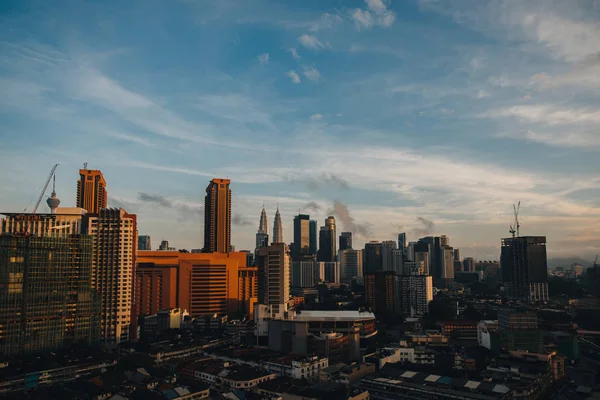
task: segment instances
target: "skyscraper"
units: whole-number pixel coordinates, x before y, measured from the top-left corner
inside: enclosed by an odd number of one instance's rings
[[[463,271],[468,272],[474,272],[475,270],[475,261],[472,257],[468,257],[463,260]]]
[[[373,312],[395,311],[397,306],[397,293],[396,274],[392,271],[379,271],[365,273],[365,296],[366,302]]]
[[[461,261],[460,249],[456,248],[454,249],[454,253],[453,255],[454,261]]]
[[[382,253],[382,247],[380,242],[376,241],[372,241],[365,244],[365,248],[363,254],[363,264],[364,274],[383,270]]]
[[[401,249],[407,249],[405,248],[409,245],[408,244],[406,236],[406,233],[399,233],[398,236],[398,248]]]
[[[268,242],[268,225],[267,214],[265,208],[263,207],[260,218],[258,232],[257,230],[256,236],[255,249],[268,245],[267,240]]]
[[[532,302],[544,302],[548,301],[547,255],[546,252],[546,237],[542,236],[523,236],[525,237],[506,238],[501,240],[501,270],[507,296],[510,298]]]
[[[302,257],[310,254],[310,219],[309,215],[303,214],[298,214],[294,219],[294,239],[293,246],[291,250],[293,260],[300,260]]]
[[[79,169],[80,178],[77,184],[77,207],[85,209],[89,213],[98,213],[100,209],[106,208],[108,200],[106,188],[106,182],[100,170]]]
[[[398,302],[399,311],[405,316],[423,316],[429,312],[428,307],[429,303],[433,300],[433,285],[431,276],[423,275],[405,275],[396,277],[397,287]]]
[[[333,216],[329,216],[325,221],[325,225],[320,228],[319,239],[318,261],[327,262],[331,262],[336,260],[337,251],[336,248],[336,231],[335,220]]]
[[[151,245],[151,237],[147,235],[139,235],[138,238],[138,250],[148,250],[146,251],[152,250]]]
[[[256,262],[258,269],[258,303],[269,306],[271,314],[280,314],[288,311],[290,300],[290,254],[288,246],[284,243],[275,243],[269,246],[259,249]]]
[[[385,271],[393,271],[394,269],[392,252],[397,249],[397,243],[394,241],[384,241],[381,243],[381,247],[382,269]]]
[[[229,179],[220,179],[214,178],[206,188],[205,205],[204,249],[204,251],[209,253],[213,252],[226,253],[231,250],[231,192]]]
[[[291,286],[296,287],[314,287],[318,281],[318,277],[316,273],[316,264],[313,259],[309,261],[292,261],[291,266]]]
[[[342,283],[349,283],[353,277],[363,277],[363,250],[346,249],[339,252],[340,271],[341,279]]]
[[[352,232],[342,232],[339,238],[339,248],[338,250],[340,251],[348,249],[352,249]]]
[[[454,249],[448,245],[449,239],[446,235],[436,236],[437,237],[430,236],[420,239],[414,249],[415,253],[419,252],[423,252],[428,248],[429,268],[429,273],[433,278],[433,283],[436,288],[445,288],[452,284],[454,277]]]
[[[309,225],[309,254],[314,255],[316,255],[318,251],[317,242],[318,242],[317,233],[317,221],[314,220],[310,220]]]
[[[273,244],[280,243],[284,243],[283,238],[283,232],[281,215],[280,214],[278,206],[277,208],[274,220],[273,236],[273,240],[272,242]]]
[[[122,209],[105,208],[100,210],[98,214],[86,214],[88,234],[94,237],[93,273],[92,288],[101,294],[101,312],[100,327],[101,341],[106,345],[116,345],[131,338],[130,331],[135,333],[136,319],[135,313],[137,306],[134,300],[135,263],[137,248],[137,216],[129,213]]]

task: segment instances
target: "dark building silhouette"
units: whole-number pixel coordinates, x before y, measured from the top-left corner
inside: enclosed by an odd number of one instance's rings
[[[318,241],[317,236],[317,221],[313,220],[309,220],[309,253],[312,254],[316,255],[318,251],[317,242]]]
[[[319,247],[317,260],[321,262],[331,262],[336,260],[336,233],[335,220],[333,216],[329,216],[325,221],[325,225],[320,228],[319,237]]]
[[[339,238],[339,246],[338,251],[340,251],[348,249],[352,249],[352,233],[350,232],[342,232]]]
[[[310,251],[310,216],[305,214],[300,214],[294,217],[294,223],[293,227],[294,241],[291,249],[292,259],[294,260],[298,260],[302,257],[311,254]]]
[[[151,237],[147,235],[139,235],[138,238],[138,250],[141,250],[148,251],[152,250],[151,245]]]
[[[230,183],[230,179],[218,179],[216,178],[211,181],[206,189],[205,204],[204,252],[211,253],[213,252],[226,253],[231,250],[231,190],[229,187]]]
[[[365,274],[364,278],[365,286],[365,297],[367,305],[374,312],[395,311],[397,306],[396,279],[396,274],[392,271],[383,271],[379,270]]]
[[[372,241],[365,244],[365,248],[363,252],[363,270],[365,275],[369,273],[383,270],[382,249],[381,242]]]
[[[542,236],[523,236],[525,237],[506,238],[501,240],[501,272],[507,297],[513,299],[531,302],[548,301],[548,285],[547,268],[546,237]]]

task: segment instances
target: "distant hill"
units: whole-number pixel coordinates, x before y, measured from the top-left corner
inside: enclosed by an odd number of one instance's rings
[[[591,267],[593,266],[592,262],[579,257],[561,257],[557,258],[548,258],[548,268],[553,269],[557,267],[569,267],[573,264],[576,263],[581,265],[585,268]]]

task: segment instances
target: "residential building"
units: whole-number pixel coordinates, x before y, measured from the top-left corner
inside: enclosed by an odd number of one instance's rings
[[[397,306],[397,293],[396,276],[393,271],[377,271],[375,272],[370,272],[365,274],[365,295],[367,306],[374,312],[395,311]]]
[[[492,333],[498,331],[498,320],[483,320],[478,323],[477,328],[477,333],[478,345],[487,348],[488,350],[492,350]]]
[[[80,178],[77,183],[77,194],[76,203],[78,208],[83,208],[89,213],[97,213],[102,209],[107,207],[108,201],[106,186],[106,182],[100,170],[79,169]]]
[[[135,302],[137,309],[136,316],[156,314],[159,310],[177,308],[177,302],[178,279],[179,261],[179,252],[165,251],[139,251],[136,261]]]
[[[0,237],[0,335],[0,355],[9,356],[58,350],[75,342],[82,342],[91,345],[98,344],[100,337],[99,325],[100,313],[100,305],[98,295],[92,288],[92,271],[93,237],[81,234],[73,234],[66,236],[54,232],[41,236],[33,236],[26,233],[6,231],[3,219],[3,231]],[[42,214],[28,214],[20,216],[12,215],[7,219],[33,217],[44,218]]]
[[[272,243],[275,244],[279,243],[283,243],[283,231],[281,215],[278,206],[277,208],[274,220],[273,237]]]
[[[364,274],[371,273],[369,272],[383,271],[382,250],[382,246],[380,242],[376,241],[372,241],[365,244],[363,255],[363,264]]]
[[[278,315],[289,311],[290,293],[290,252],[288,246],[284,243],[275,243],[270,246],[259,249],[257,257],[258,277],[258,303],[269,307],[272,314]]]
[[[248,318],[253,318],[255,305],[258,301],[258,267],[254,266],[247,266],[244,268],[240,268],[238,272],[238,299],[240,303],[240,310],[241,314],[250,317]]]
[[[548,293],[546,238],[545,236],[527,236],[523,237],[507,238],[501,240],[501,271],[507,297],[512,299],[530,302],[547,302],[549,298]]]
[[[325,225],[320,228],[319,237],[319,247],[317,261],[329,262],[336,261],[336,232],[335,219],[333,216],[329,216],[325,221]]]
[[[428,308],[429,304],[433,299],[433,282],[431,276],[423,275],[404,275],[396,277],[397,287],[397,294],[398,298],[397,303],[399,312],[403,315],[412,317],[425,315],[429,312]]]
[[[148,251],[152,250],[151,245],[151,237],[147,235],[138,235],[138,250],[147,251]]]
[[[113,346],[135,337],[137,320],[134,287],[137,246],[137,215],[127,213],[124,209],[105,208],[96,213],[88,213],[85,217],[87,224],[87,231],[94,239],[94,248],[92,282],[92,289],[100,294],[101,313],[100,324],[101,339],[103,344],[107,346]]]
[[[205,212],[204,235],[204,252],[209,253],[227,253],[231,251],[231,192],[229,179],[222,179],[214,178],[209,184],[206,189],[205,203],[204,214]]]
[[[339,238],[339,246],[338,251],[340,251],[348,249],[352,249],[352,232],[342,232]]]
[[[346,283],[350,282],[352,278],[357,277],[363,277],[363,259],[362,250],[345,249],[347,250],[340,251],[339,254],[340,270],[341,282]]]

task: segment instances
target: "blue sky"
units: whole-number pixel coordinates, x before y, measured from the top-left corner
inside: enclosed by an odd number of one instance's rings
[[[234,194],[233,242],[238,249],[252,248],[263,201],[272,220],[278,203],[283,215],[285,240],[292,241],[292,217],[301,209],[320,222],[333,211],[341,229],[355,231],[355,241],[394,239],[399,231],[406,231],[412,241],[422,234],[447,234],[465,256],[497,259],[500,238],[508,235],[513,203],[521,201],[522,234],[547,235],[550,256],[580,255],[589,259],[600,250],[600,1],[365,0],[84,1],[7,1],[0,3],[0,202],[2,211],[18,211],[34,200],[52,165],[58,162],[57,191],[63,206],[74,206],[77,171],[84,162],[103,172],[108,182],[109,203],[138,214],[140,234],[151,234],[155,247],[162,238],[181,248],[201,247],[203,194],[210,177],[230,177]]]

